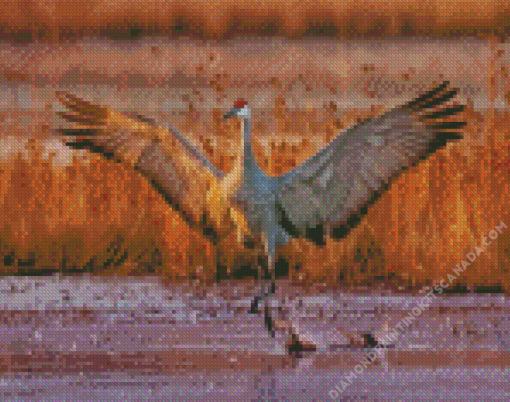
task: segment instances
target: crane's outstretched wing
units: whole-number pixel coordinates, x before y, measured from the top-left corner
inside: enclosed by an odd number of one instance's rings
[[[345,237],[351,228],[357,225],[367,209],[390,184],[390,180],[400,172],[436,151],[450,140],[463,138],[459,132],[452,131],[460,128],[467,123],[460,121],[444,121],[445,117],[453,116],[464,109],[462,105],[437,108],[455,96],[457,89],[448,89],[449,82],[445,82],[412,101],[393,109],[378,117],[366,120],[344,131],[324,148],[305,162],[279,179],[280,183],[276,195],[280,224],[291,236],[308,238],[318,244],[324,244],[324,236],[339,238]]]
[[[67,93],[57,92],[58,99],[73,113],[61,112],[57,113],[69,121],[77,124],[73,128],[59,130],[65,135],[77,137],[66,145],[76,148],[86,148],[111,156],[117,161],[130,165],[144,174],[152,185],[185,217],[192,226],[200,226],[204,224],[204,214],[206,210],[206,195],[209,188],[217,185],[218,180],[223,177],[223,173],[216,169],[200,150],[196,147],[180,132],[169,126],[165,128],[157,126],[154,122],[141,116],[130,117],[104,106],[94,105]]]

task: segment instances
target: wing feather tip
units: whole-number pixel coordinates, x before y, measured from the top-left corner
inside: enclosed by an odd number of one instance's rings
[[[427,158],[438,150],[446,146],[453,141],[463,139],[463,135],[458,132],[442,132],[437,135],[435,139],[429,142],[426,152],[419,158],[423,160]]]
[[[428,100],[430,100],[435,95],[441,92],[449,86],[450,82],[450,81],[445,80],[447,81],[444,81],[439,85],[433,88],[414,99],[410,101],[403,105],[404,108],[412,108],[418,105],[422,102]]]
[[[78,113],[90,116],[95,118],[99,118],[103,119],[108,116],[108,108],[102,106],[96,105],[90,102],[84,100],[76,96],[64,91],[56,91],[57,97],[62,104],[68,108]]]
[[[443,83],[428,91],[402,106],[403,109],[411,109],[415,112],[417,112],[437,106],[441,105],[454,97],[458,93],[460,89],[455,87],[448,89],[450,82],[445,80]]]

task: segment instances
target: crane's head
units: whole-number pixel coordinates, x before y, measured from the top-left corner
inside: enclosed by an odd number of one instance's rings
[[[243,99],[239,99],[234,103],[234,107],[228,112],[223,116],[224,118],[237,117],[241,118],[248,119],[251,117],[251,112],[250,107],[249,107],[247,102]]]

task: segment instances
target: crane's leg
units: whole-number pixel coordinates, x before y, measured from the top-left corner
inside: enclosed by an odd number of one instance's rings
[[[271,314],[269,306],[269,297],[275,293],[275,277],[276,243],[276,227],[272,224],[275,220],[268,219],[266,228],[265,249],[268,263],[267,267],[270,275],[270,280],[264,279],[261,294],[254,299],[251,306],[251,313],[259,313],[258,307],[260,302],[264,301],[264,316],[265,326],[273,338],[277,331],[285,332],[291,338],[287,345],[288,353],[316,350],[316,346],[311,342],[303,340],[294,328],[292,324],[284,319],[274,319]],[[268,214],[270,219],[272,216]]]
[[[252,302],[250,311],[252,314],[256,314],[260,312],[259,308],[259,304],[263,301],[265,301],[264,312],[265,323],[266,327],[273,337],[275,336],[275,329],[273,319],[270,314],[269,307],[267,300],[271,295],[275,293],[275,269],[274,254],[268,253],[268,269],[270,276],[270,280],[266,279],[266,275],[263,275],[261,292],[259,296],[256,296]],[[259,276],[261,276],[262,271],[259,267]]]
[[[263,300],[265,305],[264,312],[265,326],[274,338],[275,334],[275,327],[273,319],[270,314],[268,298],[275,293],[275,267],[276,245],[276,229],[275,229],[271,219],[268,219],[266,226],[267,233],[264,237],[264,242],[265,254],[267,258],[267,269],[271,279],[268,280],[266,275],[263,276],[261,293],[253,301],[251,307],[251,313],[255,314],[260,312],[259,309],[259,305]],[[259,268],[259,277],[262,270]],[[267,217],[270,217],[269,213]]]
[[[259,313],[258,306],[264,300],[264,316],[265,326],[273,338],[275,337],[276,331],[285,333],[289,337],[289,341],[287,343],[287,349],[289,353],[309,351],[316,351],[316,346],[314,343],[302,338],[295,329],[291,322],[289,322],[285,319],[278,318],[276,319],[272,317],[269,307],[269,297],[275,293],[275,253],[267,253],[268,259],[268,268],[270,275],[270,280],[265,279],[262,289],[261,294],[254,299],[252,303],[252,313]]]

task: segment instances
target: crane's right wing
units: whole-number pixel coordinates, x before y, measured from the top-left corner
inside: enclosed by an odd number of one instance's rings
[[[448,81],[440,85],[410,102],[395,108],[380,116],[366,120],[346,130],[335,138],[325,147],[305,162],[279,179],[279,185],[276,194],[281,226],[292,236],[306,238],[323,245],[325,235],[336,238],[344,237],[367,211],[368,206],[372,204],[395,176],[405,169],[430,155],[450,140],[463,138],[456,130],[467,124],[462,121],[444,121],[464,109],[462,105],[453,106],[436,109],[455,96],[457,89],[448,89]]]
[[[193,226],[203,226],[206,209],[206,192],[212,187],[216,187],[223,174],[211,164],[204,154],[181,133],[172,127],[162,128],[142,116],[130,117],[104,106],[94,105],[68,93],[57,92],[58,99],[73,113],[63,112],[57,113],[69,121],[77,123],[73,128],[59,130],[65,135],[77,137],[66,145],[77,148],[85,148],[111,156],[117,161],[133,167],[141,172],[149,181],[186,219]]]

